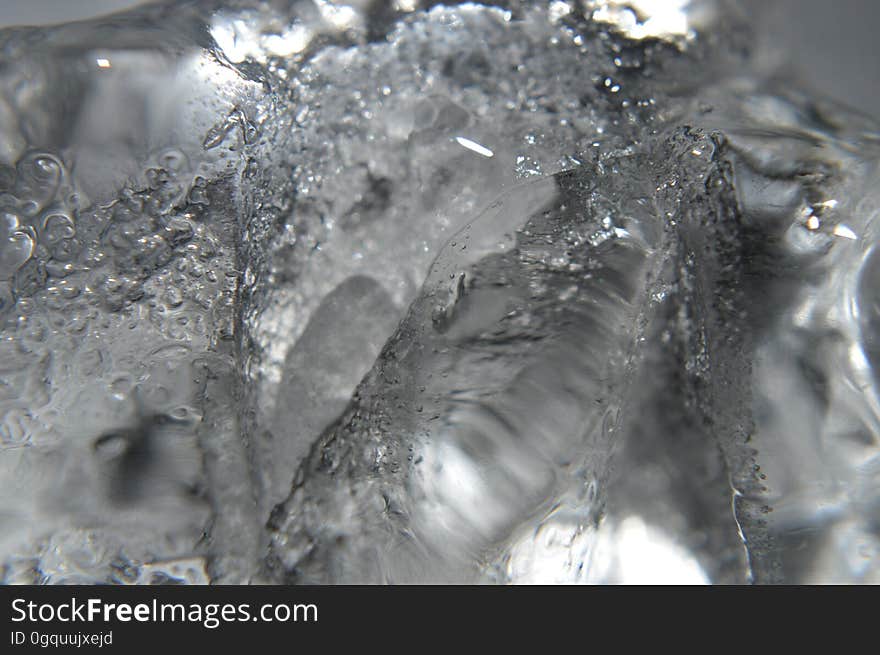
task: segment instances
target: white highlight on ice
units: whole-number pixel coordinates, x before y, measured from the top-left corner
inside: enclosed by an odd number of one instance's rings
[[[843,224],[838,224],[833,230],[834,235],[853,240],[857,240],[858,238],[857,234],[853,230],[847,226]]]
[[[307,48],[312,38],[312,34],[310,30],[301,25],[295,25],[280,34],[269,35],[264,38],[264,44],[267,50],[273,55],[283,57],[302,52]]]
[[[690,27],[688,19],[688,6],[691,0],[594,0],[591,4],[594,9],[592,16],[594,20],[611,24],[633,39],[682,37],[690,36]]]
[[[332,4],[326,0],[315,0],[320,12],[325,21],[338,30],[342,31],[354,27],[358,20],[358,12],[350,6],[342,4],[340,5]]]
[[[693,554],[662,530],[645,522],[640,516],[631,515],[618,522],[606,519],[598,527],[582,526],[553,517],[531,534],[523,535],[511,548],[507,569],[510,581],[516,584],[649,584],[672,585],[685,584],[702,585],[709,584],[710,580]]]
[[[251,25],[239,19],[231,19],[218,15],[209,31],[224,55],[230,62],[239,63],[250,57],[259,62],[265,62],[268,56],[287,57],[303,52],[309,45],[315,35],[312,29],[302,24],[295,24],[279,33],[263,33],[258,24]]]
[[[494,152],[482,145],[464,137],[455,137],[455,141],[460,145],[484,157],[490,158],[494,156]]]

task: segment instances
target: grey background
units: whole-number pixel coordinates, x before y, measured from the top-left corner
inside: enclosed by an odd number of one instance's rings
[[[745,0],[746,7],[766,25],[762,31],[765,48],[775,50],[783,65],[815,91],[831,96],[876,118],[880,118],[880,41],[876,35],[880,26],[880,2],[876,0]]]
[[[880,14],[880,2],[876,0],[741,0],[745,8],[762,26],[762,47],[775,52],[783,66],[818,92],[831,96],[880,119],[880,41],[876,37]],[[42,24],[86,18],[140,4],[145,0],[0,0],[0,26],[20,24]]]
[[[26,25],[47,24],[87,18],[104,14],[144,3],[146,0],[0,0],[0,26],[15,25]]]

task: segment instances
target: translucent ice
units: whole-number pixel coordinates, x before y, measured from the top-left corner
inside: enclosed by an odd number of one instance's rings
[[[5,582],[735,582],[874,581],[878,574],[878,377],[877,132],[870,121],[758,71],[742,13],[735,2],[541,2],[457,3],[208,0],[159,3],[102,20],[0,32],[0,558]]]

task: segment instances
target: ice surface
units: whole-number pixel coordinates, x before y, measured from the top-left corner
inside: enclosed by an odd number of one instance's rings
[[[450,3],[208,0],[154,5],[92,22],[1,32],[0,95],[0,554],[5,582],[871,582],[878,578],[878,378],[877,133],[873,123],[782,80],[759,75],[749,52],[750,33],[735,3],[546,2]]]

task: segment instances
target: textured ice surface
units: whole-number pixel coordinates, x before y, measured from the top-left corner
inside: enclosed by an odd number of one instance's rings
[[[836,104],[808,97],[788,82],[751,73],[750,36],[735,3],[507,2],[497,4],[229,0],[159,4],[103,20],[0,33],[0,412],[0,557],[5,582],[852,582],[877,580],[880,314],[875,126]]]

